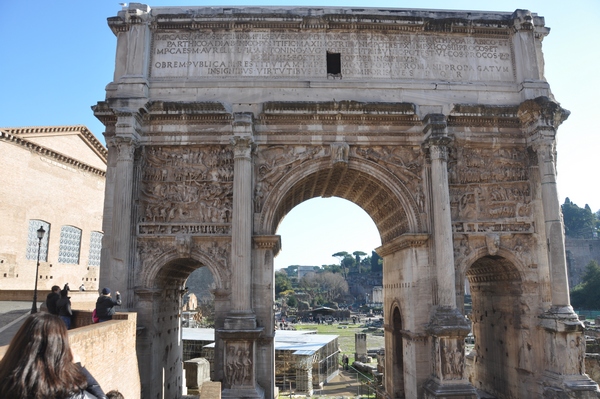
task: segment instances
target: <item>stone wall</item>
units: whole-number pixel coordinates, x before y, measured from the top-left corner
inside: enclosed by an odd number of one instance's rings
[[[2,169],[11,172],[0,175],[0,212],[3,216],[0,231],[3,243],[0,253],[0,290],[33,290],[36,279],[36,263],[37,247],[27,258],[29,226],[29,220],[38,220],[48,224],[42,244],[42,252],[37,279],[38,290],[50,290],[53,285],[61,286],[68,282],[72,289],[77,289],[83,281],[87,289],[98,289],[99,264],[97,260],[97,240],[92,243],[92,232],[102,233],[102,219],[106,162],[89,147],[99,146],[96,150],[106,151],[102,145],[91,137],[95,144],[75,132],[66,132],[64,137],[57,132],[47,137],[37,135],[31,139],[11,130],[2,129],[0,136],[0,152],[2,156]],[[79,252],[66,262],[58,262],[62,226],[76,227],[81,232]],[[61,143],[55,151],[51,147],[53,140]],[[93,249],[92,256],[93,261],[89,262],[91,245]],[[71,149],[67,152],[58,152],[67,147]],[[44,250],[47,239],[47,258]]]
[[[71,291],[69,295],[71,299],[72,309],[85,310],[92,311],[95,307],[96,302],[99,295],[97,291],[87,291],[83,292],[77,291]],[[33,297],[33,290],[22,290],[0,289],[0,301],[32,301]],[[38,302],[44,302],[47,296],[51,292],[48,290],[38,290]],[[41,305],[40,308],[45,307],[45,305]]]
[[[575,239],[566,237],[565,241],[569,283],[570,289],[581,283],[584,272],[587,265],[591,260],[595,260],[600,263],[600,240],[596,239]]]
[[[119,390],[127,399],[139,399],[141,390],[136,351],[136,325],[137,315],[133,313],[121,313],[117,314],[118,319],[97,324],[91,324],[91,312],[75,312],[74,318],[75,328],[69,331],[69,341],[76,360],[80,361],[98,381],[105,392],[115,389]],[[7,347],[0,347],[0,359],[4,354]]]

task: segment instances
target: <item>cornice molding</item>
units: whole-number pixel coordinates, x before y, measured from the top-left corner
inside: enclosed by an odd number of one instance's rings
[[[61,135],[63,133],[78,133],[84,141],[101,159],[105,163],[107,163],[108,150],[106,148],[85,125],[66,125],[64,126],[37,126],[8,128],[0,128],[3,131],[8,133],[25,139],[28,137],[51,136]]]
[[[193,29],[224,29],[228,30],[259,29],[340,30],[368,30],[395,31],[411,33],[447,33],[507,37],[523,29],[534,30],[539,37],[547,34],[548,29],[544,27],[544,18],[525,10],[513,13],[464,11],[417,10],[405,9],[359,8],[315,7],[188,7],[184,9],[168,7],[154,7],[150,13],[150,25],[153,30]],[[115,34],[124,30],[128,23],[139,23],[140,18],[128,20],[129,15],[121,12],[118,17],[108,18],[109,25]]]
[[[324,124],[391,124],[409,126],[420,125],[421,121],[416,112],[416,105],[412,103],[385,103],[381,102],[369,103],[353,101],[334,101],[330,102],[264,102],[263,110],[258,119],[263,124],[282,124],[280,125],[319,123]]]
[[[0,140],[3,141],[12,143],[44,156],[52,158],[58,161],[75,167],[82,170],[104,177],[106,176],[106,172],[102,170],[65,155],[25,139],[16,135],[10,133],[5,129],[0,129]]]
[[[430,235],[426,233],[406,233],[401,235],[389,242],[375,249],[376,253],[383,258],[386,256],[407,248],[412,247],[419,247],[425,245],[429,239]]]

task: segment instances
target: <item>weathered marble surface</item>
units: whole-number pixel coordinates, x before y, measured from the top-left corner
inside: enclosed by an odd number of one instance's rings
[[[114,81],[108,84],[106,98],[93,109],[106,126],[109,160],[101,282],[125,293],[127,307],[139,313],[140,333],[138,347],[145,397],[175,397],[181,383],[177,342],[181,297],[186,277],[197,267],[208,267],[215,277],[216,344],[214,380],[223,381],[223,397],[274,397],[273,259],[282,245],[276,229],[283,217],[297,204],[316,196],[345,198],[364,208],[378,227],[383,245],[377,250],[384,260],[385,358],[384,388],[388,397],[427,398],[475,398],[475,387],[502,398],[553,397],[558,391],[570,397],[595,397],[598,387],[584,373],[579,353],[583,327],[569,305],[561,220],[555,184],[555,135],[569,113],[554,100],[543,71],[542,39],[549,33],[543,18],[526,10],[504,13],[363,8],[281,7],[150,7],[135,2],[107,21],[118,39]],[[476,344],[469,373],[464,373],[464,337],[472,326]],[[465,282],[470,286],[474,303],[469,323],[462,314]],[[244,358],[247,369],[244,375],[227,375],[227,363]]]

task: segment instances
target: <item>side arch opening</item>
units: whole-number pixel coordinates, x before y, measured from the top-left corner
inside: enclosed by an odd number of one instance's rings
[[[472,306],[472,311],[470,315],[474,340],[474,360],[471,372],[471,381],[475,387],[499,398],[517,398],[519,357],[519,351],[521,339],[521,310],[519,305],[522,294],[522,278],[516,266],[509,260],[501,256],[485,256],[478,259],[467,269],[466,276],[471,290]]]

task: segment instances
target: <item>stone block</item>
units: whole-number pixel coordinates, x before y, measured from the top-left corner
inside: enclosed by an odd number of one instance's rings
[[[184,362],[185,377],[186,383],[187,388],[195,388],[202,387],[205,382],[210,381],[210,365],[208,360],[204,358],[194,358]]]

